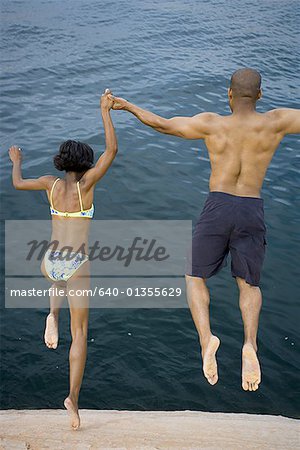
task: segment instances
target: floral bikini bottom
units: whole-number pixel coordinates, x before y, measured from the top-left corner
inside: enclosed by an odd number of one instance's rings
[[[73,252],[68,252],[56,251],[48,250],[45,255],[45,269],[47,274],[51,280],[56,281],[68,281],[74,274],[89,258],[86,254],[84,254]]]

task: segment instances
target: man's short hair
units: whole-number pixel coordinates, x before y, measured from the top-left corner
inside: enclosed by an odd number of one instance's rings
[[[238,70],[234,72],[231,78],[230,87],[232,90],[234,97],[247,97],[256,100],[261,87],[261,76],[259,72],[253,69],[249,68],[244,68]]]

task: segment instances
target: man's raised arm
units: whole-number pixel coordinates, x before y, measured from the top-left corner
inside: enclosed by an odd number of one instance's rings
[[[136,116],[141,122],[159,132],[176,136],[187,139],[203,139],[210,134],[213,123],[217,115],[213,113],[201,113],[191,117],[175,117],[168,119],[143,109],[119,97],[111,96],[114,102],[112,108],[116,110],[125,110],[130,112]]]

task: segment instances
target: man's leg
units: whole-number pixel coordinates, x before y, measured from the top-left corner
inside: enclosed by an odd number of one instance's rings
[[[244,328],[244,343],[242,351],[242,386],[244,390],[256,391],[261,380],[261,375],[259,362],[257,356],[257,335],[259,318],[262,302],[262,297],[260,289],[258,286],[250,286],[243,278],[236,277],[236,279],[240,293],[239,302]]]
[[[217,383],[218,379],[217,363],[216,358],[216,353],[220,344],[220,340],[212,334],[210,326],[209,309],[210,298],[208,289],[206,285],[205,279],[186,275],[186,279],[187,299],[196,328],[197,329],[200,341],[203,364],[203,372],[209,383],[213,385]]]

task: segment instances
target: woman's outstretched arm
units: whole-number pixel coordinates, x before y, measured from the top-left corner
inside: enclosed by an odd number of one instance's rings
[[[111,92],[108,88],[105,92],[101,97],[101,101],[100,102],[102,118],[104,127],[106,147],[104,153],[100,157],[94,167],[88,170],[83,176],[82,181],[89,187],[90,187],[97,183],[105,174],[109,168],[113,161],[116,155],[118,150],[117,139],[114,128],[110,113],[113,103],[112,99],[110,98]]]
[[[22,152],[20,148],[16,146],[12,146],[9,150],[9,156],[13,164],[12,175],[12,179],[13,185],[15,189],[22,190],[49,190],[55,178],[54,176],[48,175],[44,176],[34,179],[24,179],[22,176]]]

